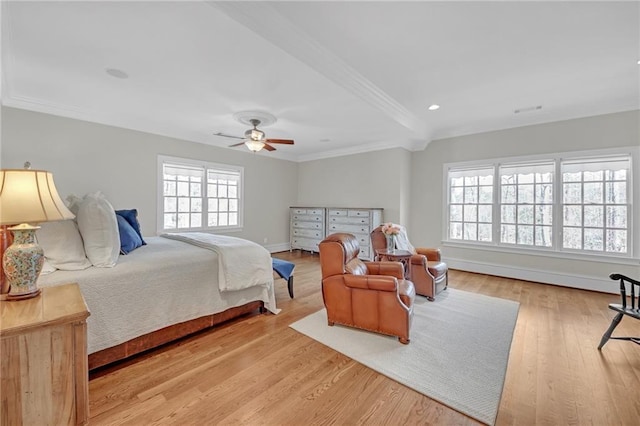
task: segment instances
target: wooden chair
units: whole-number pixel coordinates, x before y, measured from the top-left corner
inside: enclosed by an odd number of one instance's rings
[[[613,319],[611,324],[604,334],[598,347],[599,351],[609,339],[628,340],[640,345],[640,337],[611,337],[614,330],[621,321],[624,315],[626,315],[640,321],[640,281],[632,279],[620,274],[611,274],[610,277],[613,280],[620,280],[621,304],[608,304],[609,309],[616,311],[617,313]],[[630,306],[628,306],[625,282],[630,283]],[[638,294],[635,289],[636,285],[638,288]]]

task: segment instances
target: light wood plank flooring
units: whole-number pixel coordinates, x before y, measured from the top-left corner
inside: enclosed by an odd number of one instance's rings
[[[289,324],[322,308],[318,255],[294,252],[275,255],[296,262],[294,299],[289,298],[284,280],[277,279],[277,300],[282,312],[278,315],[252,315],[200,333],[117,365],[93,373],[89,385],[91,425],[131,425],[154,424],[190,425],[235,424],[297,425],[316,424],[418,424],[465,425],[477,422],[373,371],[289,328]],[[503,394],[497,420],[497,425],[637,425],[640,420],[640,346],[629,342],[610,341],[600,353],[596,348],[613,315],[606,305],[617,300],[617,296],[451,270],[450,287],[518,301],[521,305],[512,346]],[[616,334],[640,335],[640,324],[625,317]],[[602,282],[616,289],[616,282]]]

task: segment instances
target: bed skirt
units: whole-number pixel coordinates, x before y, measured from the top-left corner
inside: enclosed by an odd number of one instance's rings
[[[238,317],[245,314],[251,313],[257,310],[264,311],[264,301],[253,301],[244,305],[231,308],[219,313],[208,315],[188,321],[172,325],[150,333],[140,336],[118,345],[89,354],[88,359],[89,369],[91,370],[125,359],[129,357],[189,335],[199,331]]]

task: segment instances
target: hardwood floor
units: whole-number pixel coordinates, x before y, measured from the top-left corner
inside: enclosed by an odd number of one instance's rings
[[[294,299],[289,298],[285,280],[276,280],[278,306],[283,310],[279,315],[257,314],[225,324],[92,374],[89,386],[91,425],[116,425],[166,424],[181,425],[243,424],[292,425],[315,424],[418,424],[465,425],[477,422],[373,371],[289,328],[289,324],[322,308],[318,255],[296,252],[275,255],[296,263]],[[614,313],[606,308],[617,296],[451,270],[450,287],[517,301],[521,304],[510,355],[505,384],[496,424],[545,425],[636,425],[640,416],[640,346],[629,342],[611,341],[600,352],[596,348]],[[625,317],[615,334],[640,335],[640,325]],[[616,282],[602,282],[615,288]]]

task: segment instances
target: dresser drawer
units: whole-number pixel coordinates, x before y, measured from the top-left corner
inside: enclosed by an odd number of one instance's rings
[[[329,216],[329,223],[353,224],[367,225],[368,227],[369,221],[369,217],[356,217],[336,216]]]
[[[292,239],[292,249],[301,249],[318,252],[319,250],[318,245],[320,241],[308,238],[302,238],[296,237]]]
[[[368,210],[348,210],[348,216],[353,217],[369,217],[370,213]]]
[[[344,209],[331,209],[333,210],[329,210],[329,216],[337,216],[341,217],[344,216],[344,217],[348,216],[348,210]]]
[[[323,238],[323,233],[321,230],[305,229],[293,229],[293,235],[297,237],[299,236],[302,237],[307,237],[321,239]]]
[[[292,208],[291,211],[291,212],[295,214],[299,214],[306,215],[307,213],[307,209],[296,208]]]
[[[335,233],[339,232],[355,234],[356,233],[362,233],[368,235],[369,233],[369,226],[334,223],[329,223],[329,229],[330,233]]]
[[[298,214],[293,214],[292,218],[294,222],[295,221],[303,221],[314,222],[318,222],[322,223],[323,221],[323,216],[321,215]]]
[[[353,234],[356,238],[362,251],[368,252],[368,248],[370,244],[370,236],[367,234]]]
[[[323,223],[319,221],[301,221],[297,220],[292,222],[292,226],[295,228],[301,228],[318,229],[322,229],[323,227]]]

